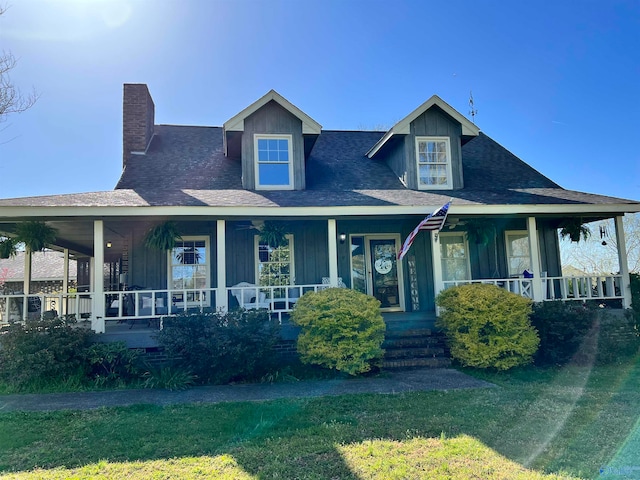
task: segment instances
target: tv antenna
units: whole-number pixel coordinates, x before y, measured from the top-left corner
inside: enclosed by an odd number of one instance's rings
[[[472,121],[475,125],[475,115],[476,115],[478,111],[475,107],[472,92],[470,89],[469,103],[469,107],[470,109],[469,113],[472,119]]]

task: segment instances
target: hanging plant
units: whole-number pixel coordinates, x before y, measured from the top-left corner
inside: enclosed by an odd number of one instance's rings
[[[14,238],[8,237],[2,237],[2,240],[0,240],[0,259],[7,259],[12,257],[16,255],[16,246],[18,242]]]
[[[561,224],[560,236],[564,239],[568,237],[572,242],[578,243],[581,239],[586,241],[591,235],[591,231],[587,226],[583,224],[582,219],[578,218],[572,218],[565,221]]]
[[[155,226],[147,232],[144,243],[146,247],[159,250],[171,250],[175,248],[177,242],[182,239],[177,224],[171,220]]]
[[[24,243],[27,251],[34,252],[42,251],[48,246],[54,243],[56,239],[57,230],[43,222],[37,221],[27,221],[19,224],[16,229],[16,241]]]
[[[492,222],[485,220],[470,220],[466,222],[467,235],[469,242],[477,244],[488,245],[493,238],[495,233],[495,228]]]
[[[260,230],[260,240],[265,243],[274,248],[278,248],[287,244],[288,242],[286,238],[287,230],[284,224],[280,222],[265,221]]]

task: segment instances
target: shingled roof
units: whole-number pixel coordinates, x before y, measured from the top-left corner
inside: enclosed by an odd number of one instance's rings
[[[301,191],[251,191],[242,188],[240,159],[225,157],[223,150],[223,128],[212,127],[155,125],[153,139],[145,155],[131,155],[114,190],[108,191],[0,200],[0,206],[81,206],[94,207],[151,206],[187,206],[256,207],[271,206],[294,207],[371,206],[404,206],[439,205],[453,198],[456,205],[578,204],[595,205],[630,204],[639,205],[635,201],[568,190],[562,188],[521,160],[482,132],[462,147],[464,189],[451,191],[419,191],[407,189],[382,159],[366,157],[367,151],[383,136],[385,132],[322,130],[306,162],[306,189]]]

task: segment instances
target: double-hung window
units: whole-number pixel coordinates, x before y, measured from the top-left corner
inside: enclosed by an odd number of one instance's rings
[[[293,285],[293,236],[289,234],[286,237],[286,243],[274,248],[256,236],[256,282],[259,286],[268,287],[272,287]]]
[[[470,269],[470,264],[468,252],[468,245],[464,234],[451,232],[452,233],[440,233],[439,237],[441,253],[442,277],[444,281],[471,280]]]
[[[270,190],[288,190],[293,189],[293,170],[292,135],[254,135],[256,189]]]
[[[207,301],[207,294],[205,290],[209,288],[210,268],[209,237],[183,237],[180,241],[176,242],[176,246],[169,252],[169,288],[172,292],[174,302],[184,302],[185,290],[187,303],[199,303],[203,300]]]
[[[419,189],[451,189],[453,186],[452,181],[451,160],[450,139],[447,137],[416,137],[416,153],[417,165],[418,185]]]
[[[507,231],[505,234],[506,247],[508,263],[509,276],[515,276],[522,275],[525,270],[531,271],[531,261],[528,231]]]

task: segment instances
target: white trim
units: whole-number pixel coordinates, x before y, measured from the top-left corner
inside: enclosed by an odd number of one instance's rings
[[[105,333],[105,321],[104,314],[105,310],[104,279],[103,264],[104,266],[104,224],[103,220],[94,220],[94,246],[93,267],[91,273],[91,277],[93,280],[92,290],[94,293],[92,300],[92,307],[91,328],[95,333]]]
[[[241,216],[252,218],[259,216],[275,217],[282,216],[305,217],[318,217],[356,215],[366,216],[395,215],[421,215],[439,208],[451,198],[443,196],[439,204],[409,205],[345,206],[287,207],[282,207],[275,204],[268,206],[130,206],[89,207],[85,206],[22,206],[0,207],[0,222],[13,221],[17,217],[31,218],[36,217],[71,217],[76,218],[86,216],[89,221],[93,216],[110,217],[183,216],[196,218]],[[546,214],[571,214],[608,215],[640,212],[640,203],[616,204],[500,204],[491,205],[471,204],[456,205],[454,198],[449,210],[449,215],[509,215]],[[182,190],[187,196],[196,191]],[[369,193],[364,190],[356,192],[365,196]]]
[[[328,242],[329,276],[331,286],[338,287],[339,282],[338,279],[338,265],[337,242],[337,228],[335,219],[328,219]]]
[[[623,223],[623,216],[615,216],[615,227],[619,264],[621,277],[622,303],[623,308],[630,308],[632,299],[631,294],[629,271],[627,253],[626,242]]]
[[[254,134],[254,164],[255,186],[255,190],[294,190],[293,157],[293,137],[289,134]],[[258,142],[262,139],[287,140],[288,144],[288,155],[289,159],[287,163],[289,178],[289,183],[286,185],[260,185],[259,181],[260,165],[275,164],[281,165],[285,162],[260,162],[258,158]]]
[[[475,136],[479,135],[480,131],[478,127],[436,95],[434,95],[417,108],[406,117],[394,125],[366,154],[371,159],[393,135],[406,135],[410,133],[410,125],[416,118],[435,105],[439,107],[450,116],[461,124],[462,128],[462,135]]]
[[[470,251],[469,244],[466,232],[460,231],[458,232],[439,232],[438,237],[439,235],[437,247],[440,249],[440,270],[439,274],[441,279],[443,283],[451,280],[444,279],[444,271],[442,268],[442,261],[445,257],[442,256],[442,249],[441,251],[442,243],[440,242],[440,238],[445,237],[462,237],[464,243],[467,272],[468,277],[471,278]]]
[[[261,108],[269,102],[273,100],[292,114],[301,120],[303,129],[302,134],[320,134],[322,126],[274,90],[272,89],[259,99],[247,107],[223,124],[224,131],[244,131],[244,119]]]
[[[226,288],[226,221],[218,219],[216,223],[216,269],[217,273],[216,304],[216,309],[225,312],[228,310],[228,298]]]
[[[442,136],[416,136],[414,145],[417,183],[419,190],[449,190],[453,188],[452,169],[452,163],[450,143],[450,138]],[[421,163],[419,159],[419,142],[445,142],[446,146],[446,153],[447,157],[446,166],[447,181],[446,184],[440,185],[422,185],[420,179],[420,165],[429,165],[432,163]],[[435,163],[434,161],[433,165],[442,165],[442,162]]]
[[[536,218],[534,217],[528,217],[527,222],[527,226],[529,241],[531,264],[533,276],[535,280],[533,283],[533,301],[538,302],[542,301],[543,299],[541,268],[540,254]]]
[[[210,235],[195,235],[193,236],[182,236],[180,242],[192,242],[203,241],[205,242],[206,262],[204,265],[207,269],[205,281],[205,287],[201,289],[195,286],[193,288],[183,289],[177,289],[173,287],[173,273],[172,250],[167,250],[167,291],[174,291],[187,290],[191,291],[208,290],[211,288],[211,274],[212,260],[210,245]],[[204,303],[205,306],[209,306],[211,302],[208,295],[205,302],[187,302],[190,305],[196,305],[198,306]]]
[[[293,234],[286,234],[285,236],[289,243],[290,267],[290,281],[289,285],[295,285],[295,267],[294,244],[294,238]],[[256,234],[254,237],[254,285],[260,287],[259,280],[259,263],[260,265],[259,251],[260,235]]]

